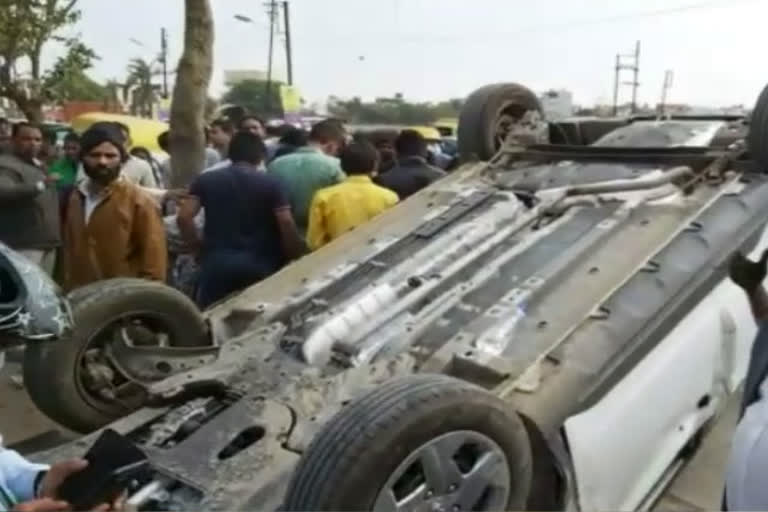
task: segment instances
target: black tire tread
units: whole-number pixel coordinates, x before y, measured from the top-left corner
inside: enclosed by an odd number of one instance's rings
[[[392,426],[401,422],[403,418],[449,395],[462,395],[473,400],[484,400],[507,407],[501,400],[475,385],[443,375],[419,374],[391,381],[363,395],[349,404],[325,425],[312,441],[290,483],[283,510],[328,510],[327,498],[334,495],[341,479],[352,471],[381,432],[389,430]],[[518,417],[514,416],[521,435],[527,437],[524,426]],[[530,466],[530,459],[521,463]]]
[[[768,84],[761,92],[756,102],[751,118],[747,140],[749,151],[752,158],[758,165],[761,172],[768,173]]]
[[[25,387],[34,404],[48,417],[74,431],[86,433],[97,429],[131,411],[117,404],[108,411],[96,409],[82,399],[74,388],[74,368],[84,340],[80,340],[76,337],[88,331],[94,327],[87,324],[93,323],[94,310],[98,311],[100,306],[122,302],[128,297],[135,297],[138,292],[146,297],[168,299],[175,303],[184,316],[178,327],[191,335],[177,336],[176,346],[201,346],[209,343],[206,323],[196,306],[182,293],[161,283],[138,279],[119,278],[92,284],[72,292],[68,297],[76,323],[73,337],[40,344],[30,344],[26,347],[23,368]],[[78,317],[86,319],[78,322]]]
[[[458,136],[458,147],[459,153],[463,159],[474,157],[484,160],[490,160],[494,155],[496,151],[493,147],[493,135],[489,130],[494,126],[496,110],[505,102],[512,102],[524,107],[528,110],[537,110],[542,113],[542,106],[535,94],[525,86],[515,83],[497,83],[481,87],[469,95],[463,106],[459,117]]]

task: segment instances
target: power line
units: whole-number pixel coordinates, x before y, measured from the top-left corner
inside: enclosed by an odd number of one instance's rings
[[[679,14],[692,11],[729,8],[738,4],[755,3],[762,0],[712,0],[680,6],[655,9],[591,19],[581,19],[521,28],[517,31],[505,33],[491,33],[458,35],[454,34],[438,35],[406,34],[400,33],[397,38],[386,40],[387,45],[408,43],[429,42],[441,42],[459,44],[471,44],[483,40],[506,40],[519,36],[524,36],[532,33],[552,31],[563,31],[598,25],[629,21],[639,19],[661,17]],[[357,35],[347,38],[329,38],[329,40],[341,41],[347,39],[359,40]],[[317,42],[319,38],[313,37],[313,42]]]
[[[543,25],[536,27],[525,28],[512,34],[515,35],[528,33],[534,31],[557,29],[564,29],[579,28],[586,26],[616,22],[629,21],[640,18],[650,18],[671,15],[690,11],[722,8],[731,7],[737,3],[744,3],[755,2],[759,0],[714,0],[712,1],[702,2],[681,6],[622,14],[602,18],[578,20],[556,24],[547,25]]]

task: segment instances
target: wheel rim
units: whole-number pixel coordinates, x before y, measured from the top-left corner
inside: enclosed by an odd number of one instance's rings
[[[114,411],[116,406],[128,410],[140,406],[145,384],[150,384],[152,380],[142,380],[124,371],[119,363],[107,350],[108,345],[119,336],[125,341],[131,339],[126,330],[141,328],[153,335],[155,343],[148,343],[144,340],[137,344],[145,346],[173,346],[173,336],[162,317],[151,311],[135,311],[124,313],[100,326],[89,338],[78,354],[76,359],[74,381],[81,398],[95,408],[105,412]]]
[[[525,116],[529,111],[519,104],[508,102],[500,107],[496,114],[492,129],[492,141],[494,154],[499,151],[506,141],[511,132],[521,123],[525,123]]]
[[[403,511],[448,511],[455,512],[475,510],[480,511],[505,510],[510,494],[511,487],[509,466],[506,456],[498,444],[485,435],[472,431],[454,431],[433,439],[416,449],[396,468],[379,492],[373,508],[376,512]]]

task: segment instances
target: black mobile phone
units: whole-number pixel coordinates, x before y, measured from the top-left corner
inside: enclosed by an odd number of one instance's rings
[[[110,503],[120,495],[136,477],[148,467],[148,460],[145,454],[128,439],[111,429],[106,429],[83,457],[88,461],[88,466],[83,470],[68,477],[58,489],[58,498],[67,501],[74,510],[89,510],[104,503]]]

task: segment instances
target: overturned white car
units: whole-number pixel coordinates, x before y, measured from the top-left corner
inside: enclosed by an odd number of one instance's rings
[[[741,118],[572,120],[542,125],[539,103],[530,91],[512,83],[483,87],[468,98],[459,126],[459,149],[468,160],[477,159],[368,224],[205,313],[210,330],[209,347],[200,339],[204,324],[193,324],[191,337],[164,333],[154,345],[125,328],[93,345],[85,335],[28,345],[27,365],[38,373],[68,357],[59,381],[71,398],[81,391],[80,402],[62,403],[31,388],[32,397],[55,419],[80,430],[96,429],[142,402],[146,405],[109,425],[143,447],[153,466],[131,491],[131,502],[143,510],[563,510],[628,510],[647,508],[743,378],[755,328],[745,297],[726,278],[728,256],[736,249],[760,251],[768,246],[765,230],[768,219],[768,155],[762,143],[768,133],[768,99],[759,100],[750,126]],[[98,432],[36,456],[47,459],[81,454]],[[108,393],[94,392],[93,379],[75,383],[80,373],[93,373],[96,360]],[[139,300],[120,312],[141,317]],[[75,331],[82,311],[73,306]]]

